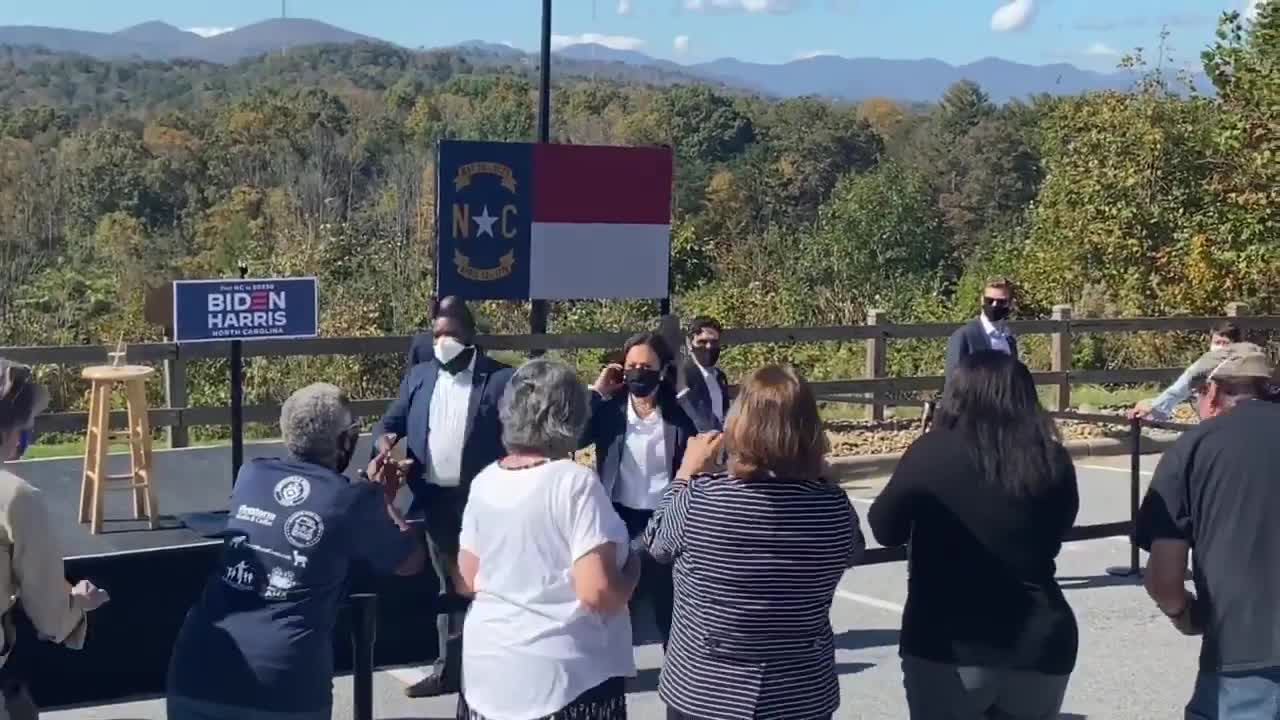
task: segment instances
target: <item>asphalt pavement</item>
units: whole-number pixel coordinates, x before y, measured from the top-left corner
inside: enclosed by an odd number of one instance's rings
[[[1081,650],[1061,718],[1100,720],[1151,720],[1180,717],[1194,681],[1199,640],[1178,635],[1154,606],[1136,581],[1107,575],[1106,568],[1128,564],[1129,550],[1127,538],[1108,538],[1067,544],[1059,558],[1059,577],[1081,628]],[[845,574],[832,607],[832,624],[837,636],[837,659],[843,702],[836,716],[842,720],[904,720],[907,716],[896,644],[906,592],[905,564],[899,563],[854,568]],[[1124,521],[1129,515],[1128,457],[1111,459],[1093,458],[1077,462],[1082,501],[1078,525]],[[454,717],[455,697],[411,701],[403,696],[403,687],[422,676],[416,667],[380,670],[375,677],[375,717],[381,720],[446,720]],[[654,643],[636,648],[639,675],[630,683],[629,714],[635,720],[658,720],[666,715],[656,692],[662,649]],[[47,720],[148,720],[165,718],[162,700],[147,700],[42,713]],[[885,479],[871,477],[853,484],[850,494],[862,516]],[[347,676],[335,679],[335,718],[351,718],[351,681]],[[1144,457],[1143,489],[1158,458]],[[955,592],[981,592],[980,588],[957,588]]]

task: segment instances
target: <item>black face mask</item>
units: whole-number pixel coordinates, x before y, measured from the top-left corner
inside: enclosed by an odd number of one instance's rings
[[[983,309],[984,314],[991,322],[999,322],[1005,320],[1009,315],[1011,309],[1009,305],[995,305],[984,302]]]
[[[624,371],[624,381],[631,395],[644,398],[652,395],[657,389],[660,383],[661,376],[659,371],[643,368],[629,368]]]
[[[358,441],[358,434],[353,431],[347,435],[344,445],[339,449],[336,460],[336,471],[340,474],[345,473],[353,459]]]
[[[698,364],[704,368],[709,368],[715,366],[718,361],[721,350],[719,346],[703,347],[705,346],[690,346],[690,352]]]

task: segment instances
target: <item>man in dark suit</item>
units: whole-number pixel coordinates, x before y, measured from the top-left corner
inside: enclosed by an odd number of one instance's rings
[[[678,396],[683,402],[697,426],[698,432],[718,431],[723,429],[729,406],[728,384],[726,376],[717,365],[722,346],[720,340],[722,328],[719,322],[710,317],[698,316],[689,323],[686,335],[689,356],[680,362],[678,377]]]
[[[462,618],[468,601],[454,591],[461,520],[471,481],[480,471],[503,454],[498,406],[513,369],[486,356],[474,344],[476,325],[468,308],[456,298],[446,298],[438,304],[432,324],[430,356],[415,362],[415,357],[425,355],[423,335],[416,338],[410,353],[410,367],[396,398],[375,429],[375,455],[405,440],[407,460],[412,461],[405,480],[413,495],[409,518],[423,520],[427,545],[440,587],[437,627],[440,639],[439,657],[427,678],[405,690],[410,697],[429,697],[457,692],[460,686]]]
[[[1014,308],[1014,288],[1012,283],[1004,278],[996,278],[987,283],[983,291],[981,312],[979,316],[954,332],[949,339],[945,358],[944,385],[964,358],[973,353],[986,350],[994,350],[1018,357],[1017,340],[1008,330],[1007,320]]]

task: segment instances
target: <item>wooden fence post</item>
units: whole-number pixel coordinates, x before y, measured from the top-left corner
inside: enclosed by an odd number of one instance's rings
[[[1051,335],[1051,370],[1056,373],[1070,373],[1072,366],[1072,336],[1070,328],[1070,321],[1072,317],[1072,306],[1068,304],[1056,305],[1052,308],[1052,319],[1063,324]],[[1068,410],[1071,405],[1071,386],[1069,377],[1065,377],[1059,382],[1053,405],[1055,410],[1062,411]]]
[[[173,355],[164,361],[165,405],[170,408],[185,408],[188,404],[188,391],[186,373],[186,362],[181,353],[181,346],[175,344]],[[189,446],[189,429],[180,414],[177,423],[166,428],[170,448],[183,448]]]
[[[1248,315],[1248,304],[1241,302],[1229,302],[1226,307],[1226,315],[1233,318],[1242,317]]]
[[[884,378],[886,370],[886,352],[887,344],[884,334],[879,334],[865,341],[865,377],[871,379]],[[885,407],[882,403],[883,397],[880,393],[871,393],[872,402],[869,408],[867,416],[870,421],[883,421],[885,416]],[[886,311],[875,309],[867,310],[866,325],[873,326],[884,324],[888,320]]]

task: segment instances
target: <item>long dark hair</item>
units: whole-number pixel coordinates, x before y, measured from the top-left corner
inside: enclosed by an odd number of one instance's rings
[[[1025,365],[1003,352],[981,351],[965,358],[947,383],[938,411],[936,426],[959,432],[964,436],[975,461],[987,480],[1015,496],[1039,495],[1063,480],[1056,471],[1056,455],[1061,452],[1056,426],[1040,404],[1032,375]]]
[[[643,332],[633,336],[625,343],[623,351],[624,357],[632,348],[642,345],[649,347],[659,358],[661,378],[657,392],[657,405],[664,418],[669,419],[676,417],[675,413],[680,411],[676,396],[676,377],[675,354],[670,345],[661,335],[655,332]]]

